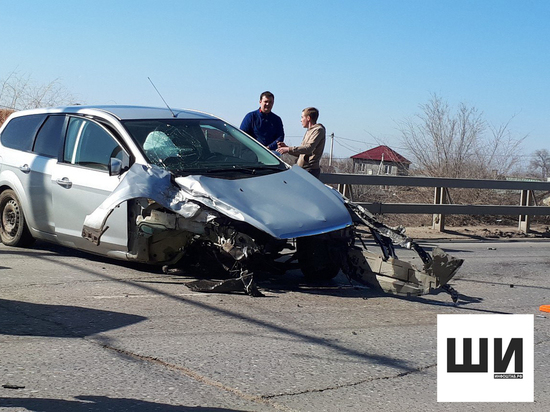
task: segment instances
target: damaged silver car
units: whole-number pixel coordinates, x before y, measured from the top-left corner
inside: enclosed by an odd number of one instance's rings
[[[283,273],[295,264],[310,281],[333,279],[341,270],[350,278],[391,293],[420,295],[441,287],[453,292],[448,283],[462,263],[439,250],[429,254],[400,231],[384,226],[363,208],[347,201],[337,192],[298,167],[291,167],[245,133],[216,117],[195,111],[131,106],[77,106],[15,112],[0,129],[0,238],[5,245],[27,246],[40,239],[114,258],[161,265],[168,270],[204,270],[223,274],[227,280],[196,283],[189,286],[198,290],[224,291],[236,283],[252,295],[260,294],[253,281],[256,273]],[[417,250],[423,267],[417,268],[396,258],[394,244]],[[374,253],[359,245],[357,225],[367,226],[382,252]]]

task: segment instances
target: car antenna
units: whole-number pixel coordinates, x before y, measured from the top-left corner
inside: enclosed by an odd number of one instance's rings
[[[150,78],[149,76],[148,79],[161,98],[165,104],[168,109],[169,109],[175,119],[177,117],[176,115],[167,103],[159,91],[154,84]]]

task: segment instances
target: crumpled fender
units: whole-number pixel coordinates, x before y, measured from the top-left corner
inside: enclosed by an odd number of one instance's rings
[[[106,224],[108,218],[114,209],[125,201],[137,198],[150,198],[161,205],[178,213],[185,217],[190,218],[198,214],[201,208],[199,204],[194,203],[180,197],[177,202],[174,201],[179,191],[172,181],[172,175],[163,169],[153,165],[149,166],[135,163],[124,176],[117,187],[102,203],[99,207],[90,214],[86,216],[83,227],[82,236],[98,246],[102,235],[108,228]]]

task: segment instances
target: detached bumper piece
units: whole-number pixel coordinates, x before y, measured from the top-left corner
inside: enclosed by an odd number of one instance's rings
[[[454,304],[458,299],[458,294],[448,283],[454,276],[463,263],[463,259],[457,259],[447,254],[439,248],[434,248],[431,255],[411,239],[404,235],[404,229],[400,228],[395,229],[387,226],[378,221],[369,211],[357,204],[347,202],[347,206],[356,223],[363,224],[369,228],[382,253],[377,254],[356,246],[350,247],[345,261],[342,266],[342,270],[349,278],[373,288],[387,293],[405,296],[417,296],[427,294],[440,288],[450,294]],[[395,244],[408,249],[414,250],[422,260],[422,267],[418,268],[409,263],[397,258],[394,247]]]
[[[204,279],[186,283],[186,286],[193,291],[198,292],[221,293],[244,292],[253,297],[260,297],[264,296],[257,287],[254,281],[253,274],[244,270],[238,278],[234,278],[222,280],[208,280]]]

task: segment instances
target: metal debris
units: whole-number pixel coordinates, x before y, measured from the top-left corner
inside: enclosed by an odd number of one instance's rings
[[[25,387],[25,386],[13,384],[3,384],[2,387],[8,389],[24,389]]]
[[[238,278],[234,278],[214,281],[215,280],[205,280],[203,279],[186,283],[187,287],[196,292],[223,293],[240,292],[244,292],[254,297],[261,297],[265,296],[259,291],[254,281],[253,274],[246,271],[244,271]]]
[[[419,296],[440,288],[450,294],[455,305],[458,300],[458,292],[448,284],[463,263],[463,259],[457,259],[447,254],[439,248],[434,248],[431,255],[410,238],[404,234],[404,228],[391,228],[378,221],[369,211],[358,205],[348,201],[347,204],[355,220],[369,227],[375,241],[381,249],[382,254],[377,254],[355,246],[349,248],[347,259],[342,268],[345,274],[351,279],[355,280],[375,289],[381,290],[387,293],[406,296]],[[398,259],[395,251],[394,244],[413,250],[418,254],[423,263],[423,267],[418,268],[407,262]]]

